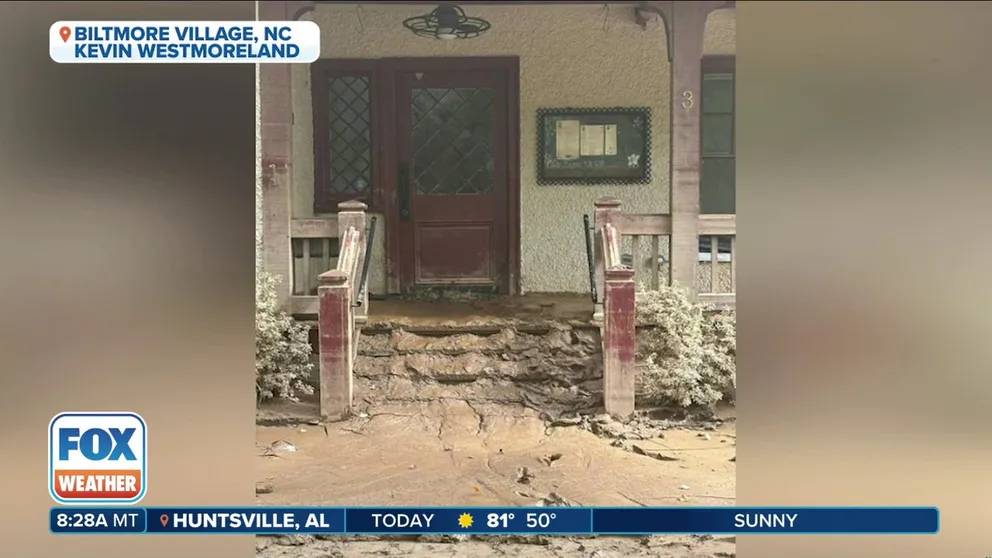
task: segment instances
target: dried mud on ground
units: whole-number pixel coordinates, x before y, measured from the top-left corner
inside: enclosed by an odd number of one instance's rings
[[[432,401],[380,403],[369,407],[351,421],[326,425],[259,427],[257,436],[259,505],[364,506],[505,506],[562,505],[609,506],[734,505],[736,433],[732,417],[712,424],[692,426],[644,419],[626,426],[602,417],[552,418],[527,407],[443,398]],[[727,557],[736,554],[733,537],[662,536],[652,537],[524,537],[477,538],[436,536],[374,539],[366,537],[258,537],[256,556],[305,558],[387,556],[483,558],[492,556],[528,558],[573,557]]]
[[[625,538],[609,537],[590,538],[542,537],[531,541],[501,540],[483,540],[445,541],[439,537],[422,541],[392,540],[352,540],[317,539],[281,540],[260,538],[256,545],[256,555],[274,558],[347,558],[373,556],[398,556],[432,558],[488,558],[492,557],[537,558],[626,558],[630,557],[689,558],[731,558],[735,556],[735,544],[732,537],[714,538],[710,537],[680,536],[676,537]]]

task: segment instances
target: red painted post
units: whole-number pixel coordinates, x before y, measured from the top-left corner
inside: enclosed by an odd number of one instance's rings
[[[636,323],[634,270],[627,268],[615,268],[606,270],[605,283],[605,312],[603,324],[604,368],[604,399],[605,409],[608,414],[621,419],[628,419],[634,413],[635,393]]]
[[[323,420],[344,420],[350,413],[352,404],[353,384],[352,376],[354,352],[352,347],[353,339],[352,291],[348,276],[345,272],[334,269],[321,274],[318,279],[318,302],[320,401],[320,413]]]
[[[598,300],[594,308],[593,322],[602,322],[604,313],[605,281],[605,272],[604,255],[602,249],[602,239],[601,235],[603,226],[607,224],[616,224],[621,212],[621,203],[619,199],[611,197],[605,197],[595,200],[594,225],[594,238],[593,245],[594,249],[595,281]]]

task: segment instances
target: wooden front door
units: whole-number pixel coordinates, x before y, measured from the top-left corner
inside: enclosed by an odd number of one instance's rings
[[[400,71],[395,75],[397,184],[400,274],[402,290],[472,288],[506,294],[509,288],[508,275],[508,86],[506,72],[497,70],[466,69],[445,71]]]

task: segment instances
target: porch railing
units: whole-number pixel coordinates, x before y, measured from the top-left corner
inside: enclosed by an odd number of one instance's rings
[[[718,307],[733,308],[736,303],[736,263],[737,259],[736,238],[736,215],[700,215],[698,231],[701,238],[708,237],[710,250],[707,258],[701,257],[697,272],[696,290],[699,299]],[[723,250],[726,245],[727,251]]]
[[[318,317],[319,342],[320,414],[326,420],[341,420],[350,415],[353,397],[353,373],[361,325],[367,320],[367,290],[362,287],[363,281],[367,280],[368,252],[372,249],[369,240],[371,234],[366,229],[366,205],[359,202],[346,202],[339,205],[339,212],[337,216],[339,250],[334,267],[318,275],[316,312]],[[374,222],[369,231],[374,231]]]
[[[672,229],[671,216],[666,214],[631,214],[622,212],[620,201],[614,198],[603,198],[596,201],[594,220],[594,276],[590,290],[601,294],[595,301],[594,320],[601,324],[604,360],[604,396],[607,413],[623,417],[630,416],[634,409],[634,372],[636,348],[635,315],[635,289],[656,290],[671,283],[668,254],[671,243]],[[698,229],[699,237],[709,239],[708,253],[698,253],[695,280],[692,285],[681,285],[694,298],[721,308],[734,307],[736,298],[736,215],[700,215]]]
[[[336,268],[340,247],[340,233],[337,215],[327,218],[295,219],[291,222],[291,237],[293,261],[292,270],[291,313],[297,315],[315,315],[317,311],[318,278],[322,273]]]
[[[607,223],[612,224],[621,237],[621,252],[624,263],[633,269],[636,287],[643,290],[657,290],[663,285],[670,285],[670,261],[668,256],[671,243],[672,227],[671,214],[642,214],[622,213],[620,201],[613,198],[602,198],[596,202],[594,230],[598,232]],[[694,284],[680,286],[699,300],[721,308],[733,308],[736,301],[736,215],[699,215],[699,237],[709,240],[709,252],[699,253]],[[603,293],[603,276],[602,255],[596,251],[594,288]],[[603,301],[599,300],[596,304],[595,319],[602,319]]]

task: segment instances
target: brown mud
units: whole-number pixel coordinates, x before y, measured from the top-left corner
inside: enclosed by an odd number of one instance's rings
[[[709,422],[666,420],[645,411],[626,424],[609,419],[600,410],[602,376],[598,332],[573,323],[551,320],[537,324],[473,324],[467,316],[441,329],[419,331],[416,317],[404,321],[378,320],[362,336],[355,374],[356,415],[347,421],[322,425],[314,417],[314,400],[268,405],[259,410],[258,444],[259,505],[376,506],[613,506],[734,505],[736,433],[732,410]],[[736,554],[733,537],[658,536],[652,537],[385,537],[258,537],[256,556],[304,558],[386,556],[485,558],[490,557],[727,557]]]

